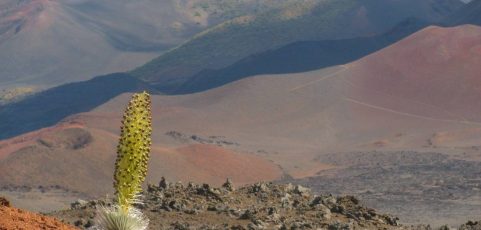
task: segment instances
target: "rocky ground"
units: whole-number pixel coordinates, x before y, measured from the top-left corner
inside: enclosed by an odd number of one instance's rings
[[[285,183],[292,183],[301,184],[310,188],[317,193],[331,193],[337,195],[347,194],[356,196],[366,205],[382,212],[392,213],[400,217],[402,224],[429,223],[433,226],[440,226],[446,224],[453,226],[458,226],[467,220],[481,217],[481,162],[464,160],[445,154],[434,152],[400,151],[387,152],[373,151],[371,152],[355,152],[331,154],[319,157],[319,161],[336,166],[336,168],[319,172],[317,176],[299,180],[286,180]]]
[[[179,183],[168,183],[163,180],[157,185],[149,185],[143,196],[143,204],[138,206],[150,219],[150,229],[174,229],[178,230],[193,229],[333,229],[432,229],[428,226],[403,226],[398,223],[398,218],[388,215],[378,213],[376,210],[364,207],[357,198],[350,196],[335,197],[331,195],[313,195],[309,189],[299,185],[266,183],[260,183],[236,189],[233,184],[229,181],[219,188],[214,188],[206,184],[200,185],[190,183],[186,185]],[[72,204],[71,210],[55,212],[50,215],[83,229],[91,229],[95,222],[96,208],[102,205],[107,206],[111,205],[111,199],[90,201],[78,201]],[[479,222],[471,222],[460,229],[481,229]]]

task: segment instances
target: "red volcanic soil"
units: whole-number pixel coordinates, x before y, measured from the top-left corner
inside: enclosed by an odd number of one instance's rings
[[[253,183],[257,181],[261,178],[267,181],[278,179],[281,175],[278,167],[270,162],[259,157],[251,155],[240,154],[233,151],[222,148],[212,145],[206,145],[196,144],[178,149],[179,153],[191,163],[193,171],[199,170],[204,171],[216,177],[222,176],[226,176],[232,179],[238,184]],[[223,181],[218,181],[218,183],[225,182]]]
[[[149,177],[150,181],[157,181],[152,179],[157,179],[161,176],[165,176],[171,180],[189,181],[210,183],[216,185],[221,185],[228,178],[232,179],[235,183],[241,185],[263,181],[269,181],[278,179],[283,175],[278,166],[260,157],[249,154],[242,154],[220,147],[212,145],[197,144],[193,144],[182,147],[173,149],[166,149],[154,148],[153,151],[151,165],[149,171]]]
[[[23,229],[27,230],[34,229],[46,229],[57,230],[76,230],[79,229],[74,227],[63,223],[54,218],[45,216],[15,208],[6,205],[2,202],[0,202],[0,225],[0,230],[19,230]],[[0,196],[0,201],[3,200]]]
[[[66,129],[77,128],[81,128],[85,127],[82,124],[74,122],[64,122],[66,123],[61,123],[55,126],[41,129],[12,139],[0,141],[0,160],[1,160],[7,157],[9,153],[15,152],[23,148],[33,145],[37,141],[42,138],[49,138],[49,134],[59,132]]]
[[[38,186],[56,186],[94,198],[112,192],[112,176],[116,154],[117,134],[109,131],[87,127],[78,122],[72,120],[58,125],[0,142],[0,185],[37,187]],[[239,185],[261,181],[268,181],[278,179],[282,176],[282,172],[277,165],[253,154],[240,153],[217,146],[201,144],[186,144],[179,147],[166,147],[154,142],[147,181],[151,183],[157,183],[163,176],[172,181],[178,181],[202,183],[208,183],[219,185],[229,178]],[[114,122],[112,126],[118,124]]]
[[[379,107],[395,109],[407,114],[442,120],[450,120],[454,122],[465,122],[474,124],[481,121],[481,27],[467,25],[451,28],[429,27],[381,51],[350,65],[350,71],[351,75],[348,79],[353,86],[351,97],[359,101],[367,101]]]

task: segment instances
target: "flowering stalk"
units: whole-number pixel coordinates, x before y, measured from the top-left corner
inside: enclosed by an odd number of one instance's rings
[[[114,187],[118,204],[110,208],[102,208],[98,216],[97,221],[101,228],[107,230],[137,230],[146,229],[148,224],[147,218],[138,210],[133,207],[133,204],[139,203],[138,197],[142,190],[141,186],[146,177],[151,143],[151,108],[150,95],[145,92],[137,94],[134,94],[123,116],[120,139],[117,149],[117,159],[115,164],[114,181]]]
[[[136,197],[142,190],[141,186],[146,176],[150,150],[151,142],[151,125],[150,96],[146,92],[139,94],[134,94],[125,112],[123,118],[120,138],[117,151],[118,156],[116,161],[114,179],[114,186],[118,200],[119,205],[123,210],[127,212],[129,208],[136,202]]]

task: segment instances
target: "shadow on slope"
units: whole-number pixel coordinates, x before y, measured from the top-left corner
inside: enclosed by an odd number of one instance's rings
[[[440,21],[464,5],[458,0],[428,0],[424,1],[414,0],[387,0],[383,1],[375,0],[315,0],[311,1],[294,1],[284,7],[259,14],[237,18],[227,21],[198,34],[184,44],[165,53],[146,64],[132,71],[132,75],[156,85],[166,91],[180,87],[201,71],[207,69],[220,69],[228,67],[248,56],[284,46],[297,41],[317,41],[326,40],[349,39],[358,37],[371,36],[385,32],[404,20],[414,17],[433,23]]]
[[[261,74],[270,74],[302,72],[345,63],[355,60],[387,46],[415,32],[427,24],[419,20],[409,19],[398,25],[389,32],[379,36],[342,40],[297,42],[279,49],[248,57],[241,61],[227,68],[214,71],[204,71],[185,84],[174,93],[182,94],[202,91],[217,87],[243,78]],[[127,74],[118,73],[95,78],[89,81],[67,84],[39,93],[19,102],[0,107],[0,139],[4,139],[38,129],[53,125],[69,115],[89,111],[122,93],[148,89],[152,91],[153,87]]]
[[[155,91],[147,84],[129,75],[121,73],[116,73],[98,77],[88,81],[67,84],[44,91],[27,98],[19,102],[0,107],[0,139],[4,139],[41,128],[53,125],[69,115],[88,111],[104,103],[122,93],[144,90]]]
[[[337,65],[345,64],[356,60],[390,45],[415,32],[428,25],[428,23],[414,18],[410,18],[402,22],[386,33],[377,36],[356,38],[352,39],[317,41],[302,41],[293,43],[278,49],[268,51],[247,57],[236,63],[228,67],[217,70],[205,70],[196,75],[189,81],[179,88],[175,93],[180,94],[186,94],[208,90],[247,77],[263,74],[271,74],[294,73],[309,71]]]
[[[480,25],[481,27],[481,1],[477,0],[474,0],[460,9],[458,10],[450,16],[445,20],[444,19],[444,24],[448,26],[454,26],[466,24]]]

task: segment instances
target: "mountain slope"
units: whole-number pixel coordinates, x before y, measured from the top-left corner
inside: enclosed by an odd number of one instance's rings
[[[50,87],[74,81],[85,80],[99,75],[128,70],[143,64],[166,50],[183,42],[195,34],[211,26],[231,18],[253,12],[257,10],[262,11],[284,3],[284,0],[271,4],[257,3],[253,0],[231,1],[197,0],[174,0],[158,1],[142,0],[136,1],[116,0],[4,0],[0,2],[0,83],[0,90],[8,87],[31,86]]]
[[[132,72],[134,76],[155,84],[164,91],[171,92],[197,73],[204,69],[220,69],[250,55],[285,45],[296,41],[340,39],[371,35],[384,32],[405,19],[411,17],[419,18],[429,22],[438,21],[464,4],[456,0],[403,1],[389,0],[385,1],[365,0],[360,1],[348,0],[306,0],[289,4],[285,7],[264,13],[236,18],[221,24],[199,34],[184,44],[164,54]]]
[[[5,105],[0,107],[0,121],[1,139],[53,125],[68,116],[72,114],[89,111],[99,105],[122,93],[129,92],[135,92],[145,90],[156,92],[149,85],[141,81],[126,74],[118,73],[97,77],[88,81],[68,84],[52,88],[26,98],[18,102]]]
[[[213,88],[247,77],[264,74],[274,74],[304,72],[347,63],[358,59],[385,47],[415,32],[429,24],[416,19],[409,19],[399,24],[387,33],[375,36],[336,40],[314,41],[304,41],[296,42],[280,48],[253,55],[243,59],[225,68],[217,70],[205,70],[194,76],[180,87],[175,93],[185,94],[207,90]]]
[[[195,92],[224,84],[238,79],[256,74],[295,72],[317,69],[331,65],[346,63],[383,47],[413,32],[422,27],[424,23],[416,19],[409,19],[399,24],[386,34],[376,36],[342,40],[338,41],[302,42],[278,50],[256,55],[252,59],[248,58],[226,68],[214,72],[205,71],[191,77],[191,79],[181,85],[177,86],[175,91],[170,87],[170,92],[176,93]],[[53,103],[41,107],[50,109],[39,110],[30,108],[23,104],[28,102],[15,103],[4,108],[0,107],[0,116],[5,120],[16,120],[20,122],[9,122],[0,127],[7,131],[0,133],[0,138],[6,138],[54,124],[67,116],[76,112],[88,110],[76,108],[73,104],[67,109]],[[324,12],[330,13],[337,4],[344,7],[340,2],[323,4],[313,1],[310,6],[306,3],[302,4],[285,3],[290,7],[281,8],[287,12],[286,9],[292,10],[300,7],[315,6],[311,11],[318,10],[322,12],[314,12],[300,18],[293,18],[289,26],[293,26],[304,20],[313,20]],[[49,94],[48,99],[52,101],[63,100],[64,95],[56,94]],[[293,52],[297,53],[298,62],[286,64],[286,59],[292,58]],[[318,27],[317,22],[313,25],[306,25],[307,31],[314,31],[311,27]],[[373,14],[374,19],[382,12],[376,9]],[[41,106],[46,100],[39,100],[33,104]],[[94,108],[99,103],[93,103],[85,108]],[[373,7],[370,1],[364,1],[365,5]],[[398,16],[401,18],[410,13],[403,12]],[[26,115],[13,115],[23,110]],[[403,6],[402,3],[392,3],[393,6]],[[312,58],[312,61],[304,62],[305,58]],[[155,85],[162,90],[166,90],[163,86]],[[273,11],[265,17],[279,12]],[[33,95],[28,101],[36,100]],[[334,18],[338,20],[340,24],[344,19]],[[57,116],[50,116],[51,110]],[[88,83],[79,85],[89,87]],[[279,29],[283,29],[282,25],[277,25]],[[173,68],[180,67],[172,63]],[[338,33],[346,33],[343,29]],[[322,31],[331,29],[326,27]],[[110,88],[117,88],[115,84]],[[170,52],[177,53],[176,49]],[[426,17],[436,18],[432,15]],[[119,88],[115,90],[120,94]],[[64,91],[68,96],[69,91]],[[110,99],[105,97],[103,101]],[[254,23],[252,27],[258,25]],[[279,55],[279,59],[274,58]],[[109,84],[105,81],[105,86]],[[224,49],[228,51],[232,49]]]
[[[444,24],[448,25],[449,26],[453,26],[467,24],[481,25],[481,1],[477,0],[474,0],[469,3],[458,10],[446,19],[444,20]]]

